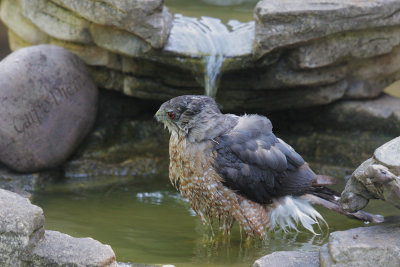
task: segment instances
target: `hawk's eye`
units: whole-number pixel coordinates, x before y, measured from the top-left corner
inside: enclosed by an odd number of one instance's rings
[[[168,112],[168,114],[167,112],[168,116],[171,120],[175,118],[175,113],[173,112]]]

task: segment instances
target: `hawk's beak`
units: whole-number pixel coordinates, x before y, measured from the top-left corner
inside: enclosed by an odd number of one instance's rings
[[[157,121],[160,121],[161,113],[159,109],[154,116]]]

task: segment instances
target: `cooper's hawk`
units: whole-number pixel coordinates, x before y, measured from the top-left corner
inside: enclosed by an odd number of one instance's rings
[[[254,115],[237,116],[230,114],[222,114],[211,97],[188,95],[174,98],[162,104],[155,117],[168,128],[171,134],[169,148],[170,157],[169,176],[172,183],[179,188],[182,196],[189,199],[193,209],[203,222],[212,223],[213,218],[217,218],[225,232],[229,233],[236,220],[249,236],[257,235],[264,239],[266,230],[278,227],[285,229],[290,228],[296,229],[298,223],[314,233],[313,226],[323,220],[322,216],[310,205],[309,201],[320,204],[332,209],[342,212],[335,202],[335,192],[322,186],[325,179],[329,185],[330,180],[315,174],[299,154],[290,146],[273,134],[271,121],[264,116]],[[346,214],[366,220],[372,219],[364,214]]]

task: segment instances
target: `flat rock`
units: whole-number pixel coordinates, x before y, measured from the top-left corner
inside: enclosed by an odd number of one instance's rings
[[[219,89],[211,90],[221,104],[227,109],[243,112],[243,107],[254,112],[269,112],[275,110],[294,109],[328,104],[341,99],[371,99],[379,96],[385,87],[400,78],[400,2],[396,0],[363,1],[355,0],[321,0],[259,1],[254,11],[255,21],[244,23],[232,20],[225,24],[215,18],[191,18],[176,14],[173,19],[162,0],[114,0],[92,1],[68,0],[23,0],[19,1],[3,0],[1,4],[1,17],[9,29],[10,45],[13,50],[34,44],[43,43],[55,44],[69,49],[90,66],[96,83],[103,88],[112,89],[137,98],[164,101],[181,94],[204,94],[204,87]],[[213,86],[210,82],[210,76],[221,82]]]
[[[28,19],[22,15],[21,7],[18,1],[9,0],[1,1],[1,5],[0,16],[4,24],[16,34],[23,36],[25,41],[31,44],[37,44],[49,41],[48,40],[48,36],[43,32]]]
[[[23,15],[43,31],[49,35],[62,40],[71,41],[82,43],[91,43],[91,36],[89,30],[90,23],[82,18],[70,12],[48,0],[20,0]]]
[[[29,200],[15,193],[0,189],[0,265],[3,266],[106,266],[117,266],[115,254],[109,245],[105,245],[91,238],[74,238],[68,235],[53,231],[45,231],[43,226],[45,219],[41,208],[31,204]]]
[[[400,137],[398,137],[386,143],[380,147],[376,149],[374,153],[374,157],[377,161],[390,169],[394,169],[396,173],[396,174],[400,174]],[[400,107],[398,105],[399,109],[400,111]]]
[[[119,55],[116,54],[95,45],[85,45],[76,43],[68,42],[64,42],[54,38],[50,38],[49,44],[50,44],[62,47],[70,51],[76,55],[81,59],[82,59],[84,63],[90,66],[105,66],[111,70],[115,69],[116,70],[121,70],[122,66],[122,63]]]
[[[20,266],[22,263],[21,257],[24,250],[31,249],[35,244],[44,234],[44,218],[42,209],[36,206],[31,204],[29,200],[14,193],[1,189],[0,190],[0,265],[5,266]]]
[[[311,44],[305,45],[291,51],[289,57],[294,66],[300,68],[317,68],[327,66],[333,64],[339,64],[350,60],[354,60],[364,58],[369,58],[380,55],[390,53],[394,47],[400,45],[400,27],[392,27],[388,28],[384,28],[351,32],[343,32],[331,35]]]
[[[328,86],[341,81],[345,78],[348,71],[347,66],[329,67],[319,69],[311,70],[298,70],[300,71],[292,70],[283,60],[281,62],[275,65],[270,67],[264,75],[260,75],[260,77],[253,82],[255,89],[271,89],[288,88],[304,86]],[[251,84],[250,87],[254,87]],[[245,81],[248,83],[250,81]]]
[[[42,169],[53,167],[63,162],[75,149],[91,128],[96,116],[98,91],[85,65],[74,55],[66,50],[59,47],[47,45],[39,45],[18,50],[7,57],[0,64],[0,149],[0,161],[17,171],[26,172],[32,172]]]
[[[274,267],[278,266],[283,267],[301,267],[305,266],[310,267],[319,267],[319,252],[313,252],[291,251],[279,251],[265,256],[255,261],[252,267]]]
[[[263,0],[257,3],[255,10],[256,29],[255,46],[255,53],[259,57],[277,48],[317,39],[335,33],[356,30],[361,30],[386,26],[394,26],[399,25],[400,9],[400,2],[396,0],[388,0],[366,1],[352,0],[348,1],[340,0],[323,0],[321,1],[307,0],[273,1]]]
[[[378,98],[370,100],[347,100],[338,102],[327,108],[326,112],[321,112],[321,123],[329,121],[330,126],[334,125],[341,128],[348,129],[356,127],[361,130],[365,130],[384,131],[399,135],[400,133],[400,98],[395,97],[384,94]]]
[[[289,90],[282,89],[276,90],[257,90],[256,95],[253,90],[241,91],[233,90],[225,91],[221,98],[217,97],[217,102],[221,103],[226,110],[232,110],[236,109],[240,106],[243,111],[243,106],[250,107],[256,110],[278,110],[302,108],[314,105],[322,105],[331,103],[343,97],[348,86],[347,81],[342,81],[328,85],[293,88]],[[302,102],[298,100],[302,98]]]
[[[76,14],[84,18],[89,21],[102,25],[112,26],[121,30],[125,30],[138,36],[150,44],[155,48],[162,48],[165,44],[172,26],[172,16],[163,4],[164,0],[137,0],[133,1],[127,0],[114,1],[116,0],[92,1],[68,0],[52,0],[53,2],[71,10]]]
[[[92,267],[99,266],[106,266],[115,267],[119,265],[116,262],[115,254],[109,245],[104,245],[98,241],[91,238],[75,238],[65,234],[55,231],[51,231],[47,230],[44,236],[32,251],[32,255],[29,261],[36,266],[88,266]]]
[[[142,39],[127,31],[123,30],[119,30],[108,26],[104,26],[93,24],[90,26],[93,39],[96,45],[110,51],[115,52],[129,56],[137,56],[149,51],[152,47]]]
[[[400,266],[400,241],[398,237],[400,234],[400,226],[372,226],[370,227],[364,227],[356,228],[344,231],[333,232],[330,235],[328,244],[323,247],[320,252],[321,267],[336,266],[334,267],[345,266],[369,266],[373,267],[380,266]]]

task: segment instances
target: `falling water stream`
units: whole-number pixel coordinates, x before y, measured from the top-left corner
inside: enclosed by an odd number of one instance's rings
[[[249,54],[251,50],[252,44],[254,37],[254,21],[243,23],[236,20],[229,20],[226,24],[222,23],[220,19],[203,16],[199,19],[191,17],[187,17],[180,14],[175,14],[174,21],[169,40],[165,48],[166,51],[177,52],[195,57],[202,57],[204,62],[204,81],[205,94],[212,97],[216,97],[219,82],[220,71],[226,57],[238,57],[245,54]]]

